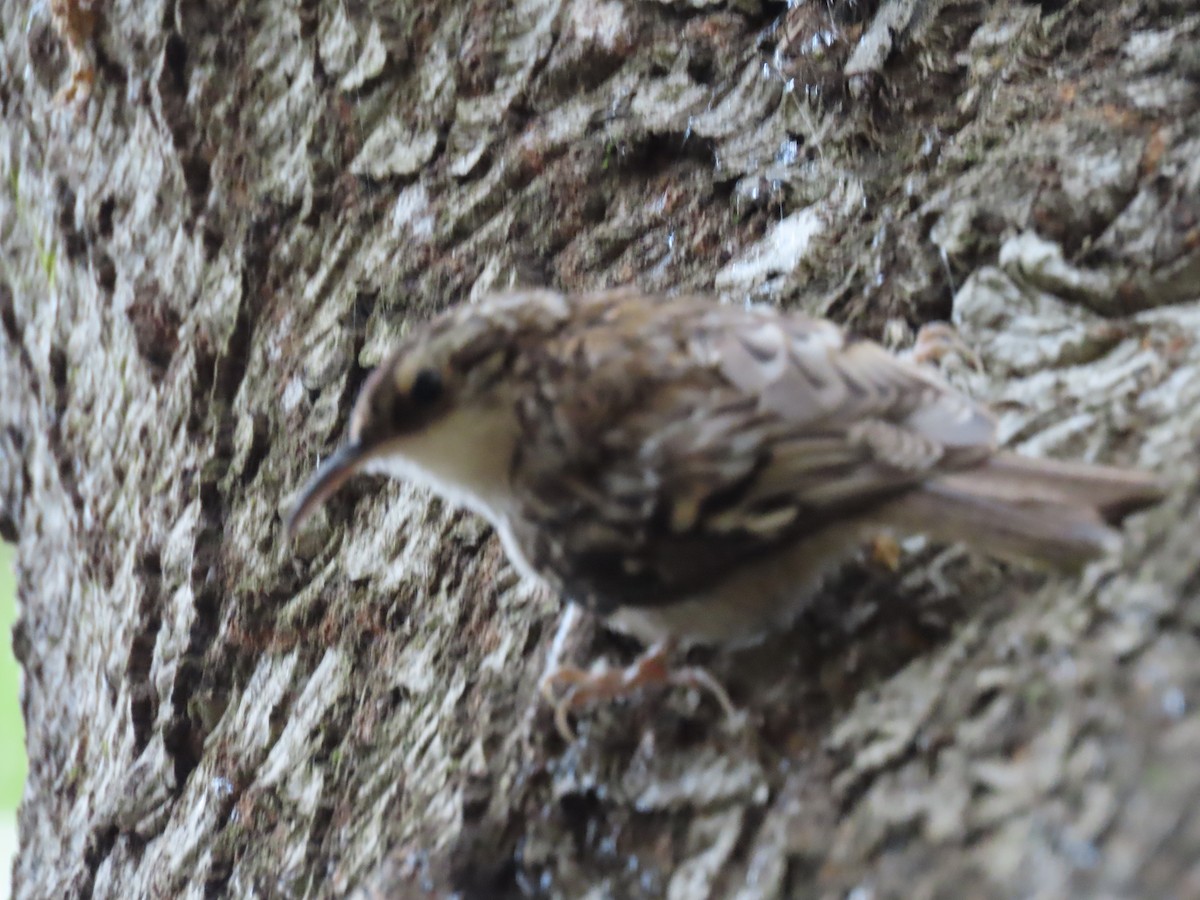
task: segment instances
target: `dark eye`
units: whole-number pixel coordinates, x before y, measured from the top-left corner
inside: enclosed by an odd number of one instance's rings
[[[410,393],[411,402],[419,406],[429,405],[441,398],[443,391],[443,382],[440,373],[433,369],[423,369],[418,371],[413,381]]]

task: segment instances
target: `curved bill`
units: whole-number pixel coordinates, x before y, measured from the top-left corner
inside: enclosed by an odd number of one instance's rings
[[[302,493],[287,521],[287,530],[289,537],[293,537],[301,526],[317,508],[355,474],[368,453],[367,447],[360,443],[351,443],[340,448],[321,465]]]

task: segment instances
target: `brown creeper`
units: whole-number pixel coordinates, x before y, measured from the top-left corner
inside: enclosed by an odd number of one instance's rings
[[[832,323],[761,307],[725,306],[703,297],[655,297],[628,290],[569,296],[548,290],[528,290],[453,309],[413,332],[369,378],[352,413],[349,443],[327,460],[307,487],[288,523],[292,532],[355,471],[371,471],[420,482],[491,521],[515,567],[653,646],[626,674],[595,675],[565,668],[551,679],[569,686],[569,704],[664,677],[664,642],[742,642],[789,623],[818,587],[821,577],[873,535],[893,530],[972,544],[988,554],[1073,568],[1107,551],[1120,540],[1112,525],[1163,496],[1158,480],[1137,471],[1025,458],[997,450],[995,422],[988,411],[923,367],[895,357],[873,342],[848,337]],[[725,696],[698,672],[684,675]]]

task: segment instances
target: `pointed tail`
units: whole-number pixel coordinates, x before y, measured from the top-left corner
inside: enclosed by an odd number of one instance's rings
[[[1134,470],[1030,458],[1001,452],[977,468],[940,476],[894,502],[885,516],[896,527],[925,533],[941,541],[965,541],[989,555],[1072,570],[1120,547],[1121,535],[1115,527],[1127,516],[1164,499],[1164,485],[1152,475]]]

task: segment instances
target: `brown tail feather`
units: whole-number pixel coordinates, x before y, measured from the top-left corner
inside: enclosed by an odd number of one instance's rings
[[[970,473],[971,477],[979,477],[1005,485],[1015,484],[1027,496],[1056,498],[1071,505],[1090,507],[1110,524],[1119,524],[1125,517],[1160,502],[1165,497],[1165,487],[1159,478],[1146,472],[1124,468],[1025,457],[1010,453],[998,453],[989,459],[986,465]]]
[[[1121,534],[1114,528],[1124,517],[1161,500],[1165,494],[1159,480],[1139,471],[1037,459],[1000,453],[980,467],[939,477],[894,503],[887,518],[897,527],[920,531],[941,540],[967,542],[990,555],[1072,569],[1119,547]]]

